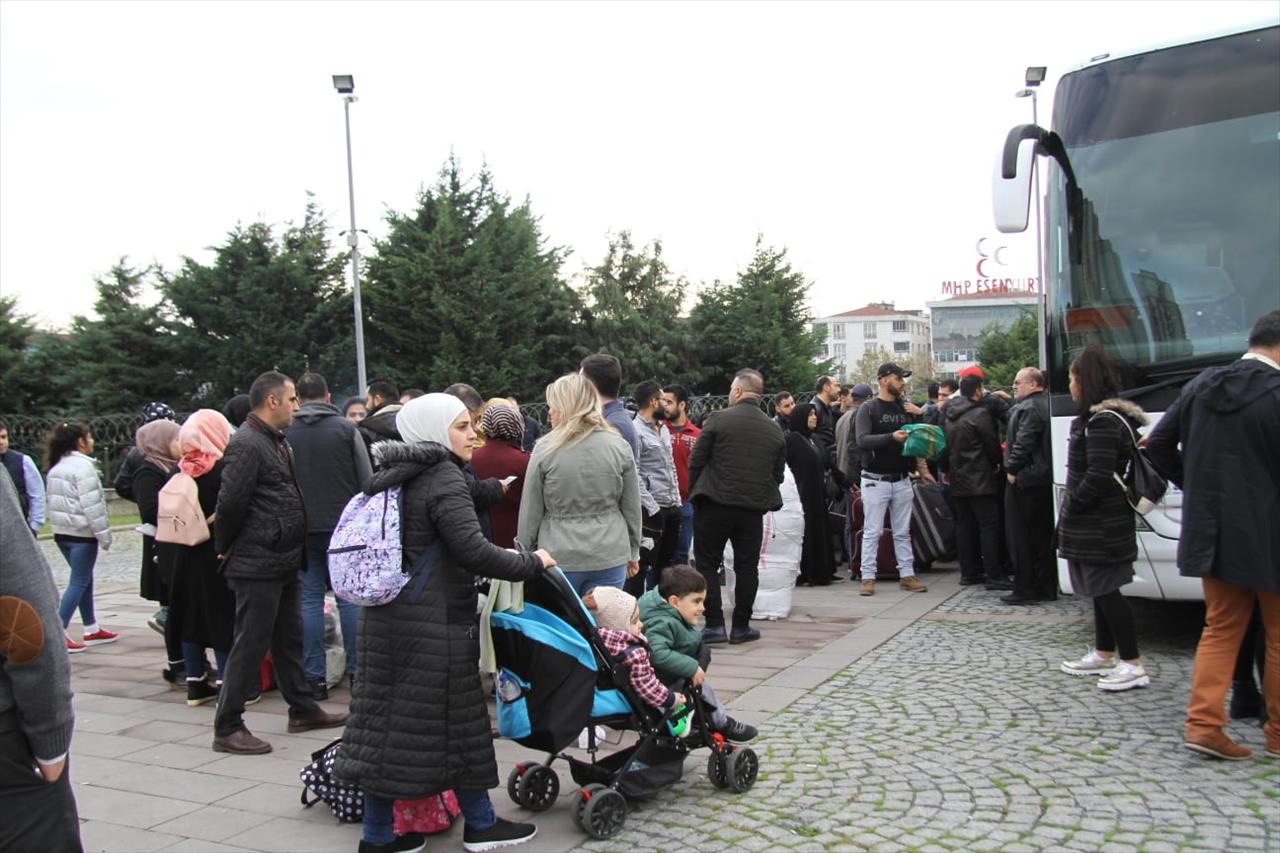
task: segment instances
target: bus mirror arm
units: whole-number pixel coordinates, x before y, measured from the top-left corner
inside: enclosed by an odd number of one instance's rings
[[[1051,157],[1061,168],[1066,179],[1066,193],[1068,213],[1070,262],[1077,265],[1081,262],[1081,247],[1079,238],[1083,222],[1084,197],[1079,187],[1062,138],[1055,132],[1047,130],[1035,124],[1024,124],[1013,127],[1007,134],[1001,157],[1001,177],[1005,180],[1013,180],[1018,177],[1019,151],[1023,140],[1034,140],[1035,155]]]

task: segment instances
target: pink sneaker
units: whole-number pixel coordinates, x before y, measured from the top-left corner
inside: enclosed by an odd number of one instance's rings
[[[114,642],[118,639],[118,634],[104,629],[100,629],[91,634],[85,634],[83,638],[83,645],[88,646],[93,646],[106,644]]]
[[[66,645],[68,654],[73,654],[83,652],[85,651],[87,647],[84,643],[76,641],[68,636],[66,638]]]

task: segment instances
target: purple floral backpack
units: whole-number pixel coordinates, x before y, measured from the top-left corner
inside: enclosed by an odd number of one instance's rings
[[[420,575],[417,591],[420,595],[432,549],[425,555],[421,565],[412,571],[405,567],[401,538],[401,488],[397,486],[371,496],[361,492],[352,497],[345,507],[332,535],[327,553],[330,581],[335,595],[344,600],[362,606],[379,606],[394,600],[414,574]]]

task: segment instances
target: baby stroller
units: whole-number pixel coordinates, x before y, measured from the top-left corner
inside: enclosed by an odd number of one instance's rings
[[[582,787],[572,809],[574,824],[595,839],[613,837],[625,824],[629,803],[646,800],[676,783],[683,775],[684,762],[691,749],[709,747],[708,778],[718,788],[742,792],[752,788],[760,766],[755,751],[732,744],[710,727],[710,713],[697,690],[681,684],[677,689],[687,697],[689,725],[682,737],[673,734],[676,709],[663,713],[643,704],[630,688],[626,667],[612,660],[594,630],[595,621],[558,568],[525,583],[523,612],[494,612],[490,618],[493,647],[498,667],[498,727],[500,735],[548,755],[546,762],[520,762],[508,776],[507,790],[514,803],[533,811],[544,811],[556,803],[561,783],[552,765],[558,758],[567,761],[572,779]],[[639,732],[639,743],[596,761],[595,725]],[[587,729],[589,762],[561,752]]]

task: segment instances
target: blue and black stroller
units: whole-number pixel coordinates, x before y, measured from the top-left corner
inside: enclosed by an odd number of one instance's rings
[[[498,669],[498,733],[548,756],[545,762],[520,762],[509,775],[507,789],[513,802],[532,811],[544,811],[556,803],[561,784],[552,764],[564,758],[576,783],[582,786],[573,808],[573,822],[591,837],[602,839],[614,836],[625,824],[629,802],[643,801],[672,786],[682,777],[685,759],[692,749],[709,747],[708,777],[716,787],[742,793],[753,786],[760,766],[754,750],[729,743],[710,727],[710,713],[697,690],[684,685],[676,687],[688,697],[689,728],[682,736],[673,735],[675,709],[664,714],[643,704],[630,688],[626,667],[612,659],[595,632],[595,621],[558,568],[525,583],[523,612],[494,612],[491,617],[491,632]],[[596,761],[595,725],[640,733],[636,744]],[[583,761],[561,752],[586,728],[590,761]]]

